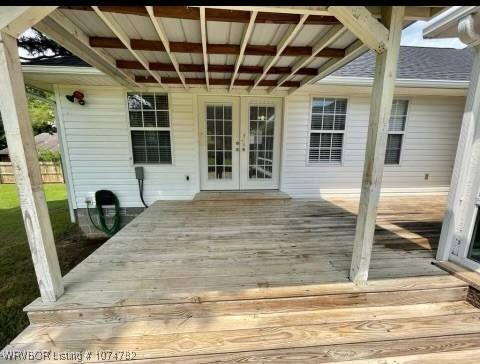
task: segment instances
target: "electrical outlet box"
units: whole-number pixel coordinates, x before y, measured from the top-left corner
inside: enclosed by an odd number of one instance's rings
[[[95,194],[94,192],[90,192],[85,196],[85,200],[84,200],[86,204],[94,205],[95,203]]]

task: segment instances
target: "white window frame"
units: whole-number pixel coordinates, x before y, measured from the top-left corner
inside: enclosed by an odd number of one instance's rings
[[[328,166],[342,166],[344,161],[344,152],[349,109],[350,105],[350,101],[349,97],[343,96],[316,95],[312,95],[310,98],[309,112],[308,127],[307,143],[306,156],[306,165],[309,166],[327,165]],[[313,107],[313,103],[314,99],[342,99],[346,100],[345,124],[343,130],[313,130],[312,127]],[[341,152],[341,157],[340,161],[331,161],[333,160],[325,161],[310,161],[310,148],[311,134],[313,133],[320,134],[325,133],[332,134],[334,133],[343,134]],[[335,112],[333,115],[335,116]]]
[[[128,130],[128,136],[130,153],[131,165],[134,166],[150,166],[169,167],[175,165],[174,148],[174,136],[172,124],[173,122],[172,118],[171,103],[171,94],[161,91],[154,90],[150,91],[150,90],[145,91],[141,90],[129,90],[125,92],[126,114],[126,119]],[[129,108],[128,99],[128,94],[135,94],[162,94],[167,96],[168,110],[158,109],[153,109],[156,111],[168,111],[169,125],[168,127],[134,127],[130,126],[130,111],[136,111]],[[170,163],[152,162],[135,162],[133,148],[133,143],[132,138],[131,131],[168,131],[170,138],[170,147],[171,159]]]
[[[406,137],[406,133],[410,111],[411,101],[409,98],[395,97],[392,102],[392,109],[393,107],[393,102],[398,101],[406,101],[407,105],[406,114],[401,116],[405,116],[405,121],[404,126],[402,131],[389,131],[390,125],[390,120],[393,114],[391,114],[388,123],[388,128],[387,139],[385,147],[385,152],[387,151],[388,143],[388,135],[402,135],[402,138],[400,147],[400,151],[398,161],[398,163],[387,163],[384,161],[384,166],[391,166],[396,167],[402,165],[402,159]]]

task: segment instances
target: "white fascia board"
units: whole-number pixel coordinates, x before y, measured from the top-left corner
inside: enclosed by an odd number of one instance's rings
[[[469,85],[469,81],[443,80],[419,79],[397,79],[394,84],[399,87],[415,87],[428,88],[467,89]],[[319,85],[328,84],[336,85],[359,86],[373,86],[373,78],[367,77],[348,77],[328,76],[315,84]]]
[[[25,73],[34,73],[57,74],[61,74],[84,75],[97,75],[104,76],[105,74],[97,69],[92,67],[82,67],[60,66],[51,66],[29,65],[22,65],[22,71]]]
[[[433,18],[427,23],[423,31],[424,38],[445,38],[458,37],[457,26],[458,21],[462,18],[470,14],[480,10],[480,6],[452,6],[452,7]]]

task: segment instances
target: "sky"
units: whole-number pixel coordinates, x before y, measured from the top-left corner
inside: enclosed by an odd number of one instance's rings
[[[443,48],[465,48],[466,46],[457,38],[431,39],[423,39],[422,32],[427,22],[425,21],[417,21],[407,28],[402,32],[401,45],[404,46],[415,46]]]
[[[463,48],[467,46],[457,38],[435,39],[423,39],[422,32],[427,22],[425,21],[417,21],[403,31],[401,41],[401,46],[420,46],[424,47],[457,48]],[[28,53],[23,50],[24,49],[19,48],[19,53],[21,56],[28,57]],[[25,34],[31,34],[33,33],[29,30]]]

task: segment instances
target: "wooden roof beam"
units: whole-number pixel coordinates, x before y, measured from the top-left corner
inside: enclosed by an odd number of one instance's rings
[[[209,78],[209,85],[222,85],[229,86],[231,81],[230,79],[215,79]],[[206,78],[186,78],[185,80],[187,84],[206,85]],[[155,83],[155,79],[150,76],[136,76],[135,78],[137,82],[142,83]],[[238,86],[252,86],[255,80],[237,79],[235,83],[237,87]],[[169,84],[181,84],[181,80],[179,78],[169,77],[163,77],[162,79],[164,83]],[[273,86],[277,84],[277,80],[262,80],[258,86]],[[284,87],[297,87],[301,84],[297,81],[288,81],[284,83]]]
[[[255,20],[258,13],[255,11],[253,11],[250,16],[250,20],[248,24],[245,28],[242,38],[241,43],[239,54],[237,58],[233,73],[231,79],[230,87],[228,88],[230,92],[235,82],[238,71],[242,63],[244,55],[245,50],[247,46],[251,35],[253,31]]]
[[[312,62],[318,53],[334,42],[343,35],[347,32],[347,29],[341,25],[336,25],[329,30],[326,34],[321,36],[319,40],[315,42],[315,44],[312,48],[312,53],[310,56],[304,57],[300,59],[293,65],[291,73],[284,76],[280,78],[276,86],[269,91],[272,92],[278,87],[291,78],[303,68],[311,62]]]
[[[362,6],[329,6],[328,11],[333,15],[360,40],[371,49],[378,53],[382,53],[385,49],[388,43],[389,35],[389,30],[372,15],[369,10]]]
[[[1,31],[17,38],[28,29],[33,26],[55,10],[58,6],[2,6],[0,9],[0,31]]]
[[[276,54],[267,61],[264,67],[263,73],[256,78],[253,86],[251,87],[250,92],[254,90],[255,88],[266,75],[269,69],[276,63],[283,52],[290,42],[294,40],[297,35],[302,28],[304,23],[309,15],[304,14],[296,25],[291,25],[284,35],[281,40],[277,46]]]
[[[208,67],[209,59],[208,61],[207,42],[207,33],[206,24],[205,13],[205,9],[204,7],[200,7],[200,28],[201,34],[202,50],[204,66],[204,70],[207,90],[209,89],[209,78]]]
[[[165,52],[165,48],[161,41],[138,39],[131,39],[130,42],[131,49],[136,50],[158,51]],[[89,43],[92,47],[99,48],[114,48],[125,49],[127,48],[118,38],[104,37],[90,37]],[[176,53],[203,53],[202,43],[180,42],[170,42],[170,51]],[[230,44],[207,44],[207,54],[227,54],[238,55],[240,52],[240,45]],[[274,56],[278,47],[270,45],[247,45],[244,54],[247,55],[269,55]],[[312,53],[312,47],[308,46],[286,46],[281,56],[310,56]],[[345,55],[344,50],[336,48],[328,48],[328,47],[317,53],[316,57],[335,58],[340,58]]]
[[[130,44],[130,40],[128,36],[121,26],[114,18],[111,14],[107,13],[103,13],[97,6],[92,6],[95,12],[105,24],[117,37],[122,43],[130,52],[142,65],[161,86],[162,84],[161,77],[154,72],[148,69],[148,62],[145,57],[139,54],[132,48]]]
[[[150,17],[152,23],[165,49],[166,53],[167,53],[174,68],[183,84],[186,89],[188,88],[185,82],[185,79],[183,75],[180,71],[178,63],[175,56],[170,49],[170,44],[165,32],[161,24],[155,16],[154,11],[152,6],[146,6],[146,10]]]
[[[138,61],[122,60],[116,60],[116,66],[121,69],[144,69],[142,65]],[[229,73],[233,73],[235,69],[235,65],[209,64],[209,72]],[[204,64],[179,64],[179,68],[181,72],[204,72]],[[159,71],[175,71],[175,69],[171,63],[166,63],[150,62],[148,67],[152,70]],[[263,66],[246,66],[244,65],[239,67],[237,73],[252,74],[259,74],[263,73]],[[271,67],[267,74],[290,74],[292,71],[292,67]],[[301,68],[296,72],[297,74],[314,76],[317,75],[317,68]]]
[[[232,22],[248,24],[250,21],[251,10],[236,10],[213,8],[205,7],[205,14],[206,21]],[[200,20],[199,8],[195,7],[181,6],[153,6],[155,17],[195,20]],[[256,24],[297,24],[302,16],[298,14],[288,13],[262,12],[258,14],[255,21]],[[132,15],[149,16],[143,6],[98,6],[102,11],[109,12]],[[304,24],[325,25],[334,25],[340,23],[335,17],[326,15],[311,15]],[[61,6],[62,9],[90,11],[93,10],[90,6],[79,5],[81,6]]]

